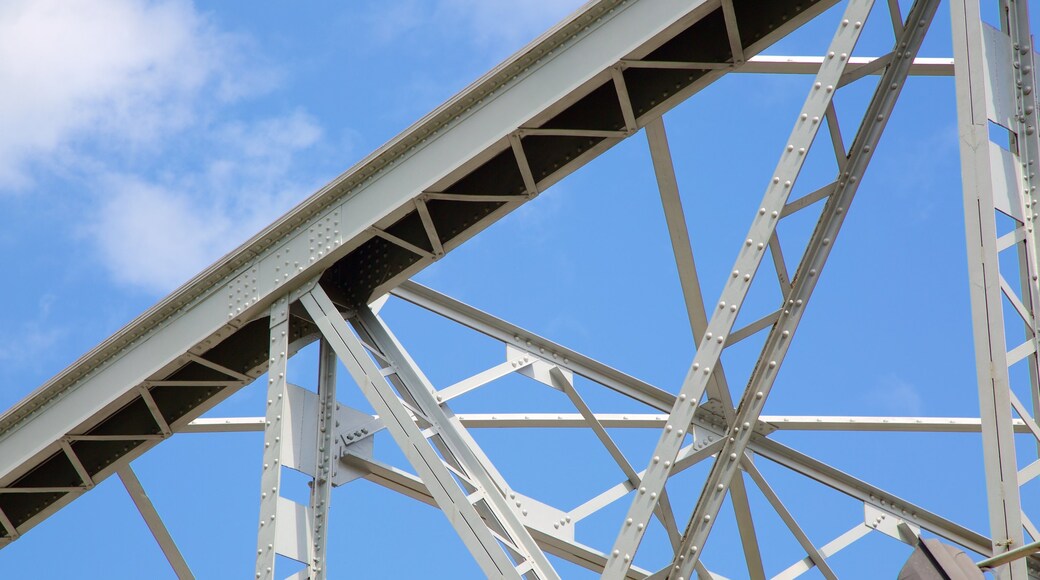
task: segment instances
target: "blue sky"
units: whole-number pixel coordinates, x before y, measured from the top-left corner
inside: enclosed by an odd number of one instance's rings
[[[0,407],[7,408],[173,289],[502,60],[580,4],[574,0],[461,0],[284,4],[242,2],[9,0],[0,5],[0,117],[0,247],[8,273],[0,325]],[[977,413],[952,78],[917,78],[908,85],[854,205],[765,412],[769,414],[970,416]],[[644,138],[636,134],[418,276],[420,281],[674,393],[694,352]],[[808,86],[808,77],[732,75],[665,116],[705,298],[717,297]],[[178,436],[134,464],[189,563],[200,578],[243,578],[251,571],[260,452],[258,434]],[[987,529],[978,435],[786,433],[776,438],[981,532]],[[3,576],[129,578],[173,577],[118,481],[110,479],[0,553]],[[452,578],[480,575],[440,513],[362,481],[335,490],[331,567],[358,577],[414,578],[416,569],[453,569]],[[621,480],[621,474],[586,432],[475,433],[512,485],[567,510]],[[383,314],[435,384],[442,387],[503,361],[501,345],[393,300]],[[838,536],[862,517],[861,505],[762,460],[758,464],[818,546]],[[457,412],[570,411],[558,394],[513,376],[458,402]],[[844,578],[873,578],[867,563],[892,577],[909,552],[894,540],[873,535],[833,560]],[[768,569],[777,572],[803,556],[760,495],[751,494]],[[832,10],[769,51],[773,54],[822,54],[840,13]],[[731,517],[718,523],[708,565],[732,578],[742,578]],[[628,501],[620,501],[579,531],[579,541],[607,550]],[[835,166],[823,134],[795,192],[808,192],[832,179]],[[872,88],[869,79],[838,94],[837,105],[848,141]],[[733,389],[742,388],[762,340],[748,340],[724,359]],[[780,226],[791,267],[817,216],[808,210]],[[857,54],[881,55],[891,43],[886,14],[876,9]],[[598,412],[648,412],[587,382],[576,385]],[[776,284],[766,263],[749,298],[747,322],[776,302]],[[670,487],[679,515],[690,510],[707,467],[702,465]],[[948,6],[941,7],[921,55],[950,56]],[[221,406],[216,415],[259,416],[261,395],[249,387]],[[616,434],[637,470],[645,466],[656,434]],[[314,352],[304,351],[295,362],[293,381],[312,384]],[[344,374],[340,399],[367,410]],[[388,437],[377,442],[380,457],[403,466]],[[651,546],[655,531],[641,555],[651,568],[665,555]],[[585,577],[576,567],[560,564],[564,577]],[[1025,487],[1027,511],[1039,499]]]

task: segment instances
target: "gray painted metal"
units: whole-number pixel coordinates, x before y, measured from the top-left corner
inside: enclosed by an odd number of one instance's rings
[[[194,576],[161,518],[148,496],[142,484],[131,467],[127,465],[120,469],[118,473],[120,479],[166,558],[179,580],[194,580]]]
[[[287,297],[274,302],[270,310],[270,339],[268,369],[269,375],[267,388],[263,459],[261,477],[256,566],[256,578],[270,580],[275,578],[275,564],[278,545],[279,510],[281,499],[282,446],[289,443],[286,437],[288,432],[282,420],[283,415],[287,418],[289,339],[289,302]]]
[[[673,563],[675,571],[670,577],[688,578],[699,555],[695,546],[703,547],[730,484],[739,467],[737,459],[743,457],[751,436],[750,426],[757,422],[800,320],[824,267],[848,210],[906,80],[911,62],[920,47],[939,0],[916,0],[905,20],[902,34],[896,37],[893,49],[895,56],[883,74],[848,153],[834,130],[831,137],[837,148],[839,174],[835,190],[829,197],[784,299],[783,312],[770,331],[751,378],[738,405],[736,418],[731,424],[731,434],[713,466],[689,524],[682,548]],[[854,32],[841,39],[843,31],[839,30],[828,54],[850,54],[858,36]],[[867,12],[854,13],[855,4],[851,1],[840,26],[858,28],[866,19]],[[814,90],[831,80],[825,73],[826,64],[818,75]],[[788,150],[801,147],[796,130],[789,142]],[[784,176],[782,164],[776,173],[781,179],[796,178],[797,172]],[[801,118],[814,113],[809,104],[815,95],[811,95]],[[828,125],[833,129],[838,125],[832,112]],[[815,562],[827,574],[821,557]],[[831,99],[826,100],[826,109],[833,111]],[[769,211],[768,199],[762,204]],[[729,298],[724,290],[722,300]]]
[[[422,429],[413,422],[412,415],[432,427],[436,426],[424,414],[409,409],[390,388],[384,376],[371,360],[364,344],[350,331],[338,310],[321,287],[317,286],[302,297],[302,303],[319,326],[323,336],[331,345],[405,454],[422,481],[426,482],[433,496],[488,577],[505,578],[518,578],[533,569],[540,577],[556,577],[550,565],[536,570],[535,554],[523,552],[524,539],[506,536],[502,544],[522,559],[524,568],[514,564],[499,544],[500,536],[485,525],[477,509],[477,502],[491,502],[490,491],[468,480],[467,475],[451,469],[451,459],[446,457],[442,460]],[[464,491],[454,482],[455,475],[470,484],[471,490]]]
[[[1040,533],[1021,509],[1018,487],[1040,475],[1040,460],[1017,469],[1014,433],[1027,433],[1039,440],[1040,296],[1033,169],[1040,164],[1026,2],[1005,0],[1003,32],[981,25],[977,0],[954,0],[955,60],[914,58],[938,0],[917,0],[904,20],[895,0],[887,2],[896,39],[892,52],[873,59],[850,56],[874,1],[850,0],[828,53],[820,57],[764,57],[756,54],[834,3],[778,0],[767,6],[733,0],[598,0],[574,15],[151,310],[0,418],[0,545],[7,544],[112,473],[119,473],[179,577],[191,574],[128,463],[173,433],[264,431],[256,578],[273,578],[276,553],[308,564],[295,578],[325,578],[331,489],[362,477],[442,510],[484,573],[490,577],[558,578],[547,553],[615,578],[716,578],[699,560],[725,496],[730,493],[750,578],[766,578],[744,480],[745,472],[804,550],[777,578],[793,578],[816,567],[827,578],[837,577],[827,559],[874,531],[914,546],[925,530],[995,560],[999,578],[1026,578],[1027,560],[1016,559],[1026,536]],[[903,84],[909,75],[950,75],[957,80],[982,418],[761,416],[763,404]],[[689,374],[676,395],[406,279],[641,127],[645,128],[692,332],[699,345]],[[728,72],[810,74],[817,76],[719,301],[706,313],[661,114]],[[985,536],[774,441],[770,434],[781,429],[983,433],[993,538]],[[469,428],[588,428],[624,477],[569,511],[548,505],[512,489],[468,432]],[[376,313],[387,292],[505,343],[506,361],[445,388],[435,388]],[[815,545],[755,464],[763,458],[863,502],[864,520],[822,546]],[[563,392],[576,413],[455,415],[448,403],[514,372]],[[797,200],[788,199],[802,163],[825,122],[840,171],[834,182]],[[783,298],[778,310],[742,328],[733,325],[768,246]],[[849,149],[842,138],[832,100],[839,88],[870,74],[881,80]],[[777,221],[823,200],[821,219],[793,276],[787,271],[776,230]],[[762,355],[735,409],[720,358],[724,349],[768,328]],[[575,541],[576,524],[631,494],[634,498],[612,551],[603,552]],[[199,415],[263,373],[269,373],[267,411],[264,418],[198,419]],[[686,530],[682,534],[665,485],[669,478],[707,461],[711,470]],[[595,414],[574,384],[577,375],[647,406],[651,414]],[[662,437],[645,470],[637,471],[607,428],[659,428]],[[632,564],[651,516],[663,525],[675,559],[655,573]],[[288,384],[287,361],[297,350],[320,339],[318,393]],[[336,359],[343,363],[378,416],[347,408],[336,401]],[[298,469],[314,478],[308,506],[280,497],[281,468]],[[401,448],[417,476],[373,458],[372,439],[385,430]],[[1003,299],[1024,322],[1029,340],[1008,350],[1004,343]],[[1009,388],[1007,366],[1029,361],[1031,410]],[[1014,248],[1019,252],[1019,292],[999,273],[999,252]],[[988,121],[1006,126],[1013,138],[1010,154],[989,143]],[[997,238],[992,220],[998,211],[1018,221],[1016,231]],[[595,122],[572,122],[573,110],[594,111]],[[729,55],[705,63],[701,48]]]
[[[897,580],[982,580],[984,575],[968,556],[962,552],[933,539],[926,539],[921,542],[899,573]]]
[[[164,419],[174,433],[267,369],[267,354],[255,348],[269,305],[321,274],[339,299],[352,305],[382,294],[538,193],[731,69],[674,71],[649,67],[627,81],[629,93],[617,98],[627,104],[620,126],[606,115],[600,129],[547,129],[542,126],[565,117],[570,106],[584,106],[599,87],[611,83],[622,61],[640,61],[672,42],[669,52],[692,37],[695,43],[711,41],[700,32],[720,7],[712,1],[598,0],[588,5],[379,150],[153,308],[0,417],[0,489],[18,489],[19,480],[42,465],[55,465],[63,437],[86,434],[141,412],[139,386],[162,394]],[[750,12],[743,25],[744,53],[753,55],[830,6],[834,0],[784,1],[766,13]],[[2,546],[87,490],[79,481],[59,481],[11,505],[0,492],[0,510],[12,526],[0,533]],[[92,479],[101,480],[166,437],[159,425],[134,437],[110,438],[110,446],[91,445],[88,470]],[[290,320],[291,345],[314,338],[314,326],[295,318]]]
[[[620,577],[642,539],[643,529],[627,522],[645,522],[669,476],[670,468],[724,348],[726,336],[732,331],[737,315],[765,253],[764,249],[775,234],[780,212],[787,203],[790,193],[827,111],[873,2],[850,1],[799,117],[739,255],[705,332],[700,339],[696,355],[670,414],[669,421],[655,450],[642,483],[614,546],[613,558],[603,576],[610,578]],[[833,193],[820,221],[832,219],[835,227],[817,228],[802,264],[808,266],[796,276],[785,315],[774,325],[760,361],[738,409],[735,425],[741,425],[730,439],[734,449],[726,448],[713,468],[674,562],[676,577],[689,578],[708,534],[739,464],[738,460],[751,434],[750,427],[761,411],[764,400],[803,309],[803,301],[808,298],[833,237],[844,216],[845,201],[840,212],[835,210]],[[850,200],[861,172],[852,171],[838,178],[839,187],[846,184]],[[816,264],[811,258],[813,248],[820,248],[822,260]],[[827,244],[815,239],[822,229],[826,232]],[[797,288],[800,281],[806,289]]]
[[[1012,393],[1009,367],[1024,358],[1028,360],[1034,406],[1037,402],[1037,350],[1040,333],[1036,318],[1040,289],[1037,283],[1037,234],[1034,227],[1036,197],[1035,174],[1040,148],[1036,135],[1035,82],[1029,74],[1033,67],[1025,2],[1001,2],[1003,33],[981,22],[979,1],[953,0],[952,8],[959,128],[969,271],[985,467],[994,556],[1024,545],[1025,537],[1014,436],[1013,413],[1017,411],[1027,425],[1033,420]],[[1002,248],[996,229],[997,211],[1016,220],[1013,246],[1018,250],[1022,297],[1016,296],[1001,273],[999,254]],[[1009,351],[1006,343],[1003,296],[1011,300],[1026,326],[1027,343]],[[1025,560],[1016,560],[993,571],[1001,579],[1026,579],[1028,572]],[[1002,149],[989,138],[989,121],[1002,125],[1012,133],[1011,152]]]
[[[319,406],[317,410],[317,449],[309,507],[311,518],[310,528],[313,535],[311,545],[311,559],[309,563],[310,580],[324,580],[327,576],[326,558],[332,483],[336,474],[334,463],[339,458],[334,456],[338,421],[334,414],[338,406],[336,396],[337,360],[335,352],[326,340],[321,340],[319,352],[318,387]]]

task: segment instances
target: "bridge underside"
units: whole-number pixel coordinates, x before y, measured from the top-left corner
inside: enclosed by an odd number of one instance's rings
[[[665,29],[542,110],[515,111],[520,121],[513,132],[463,161],[461,165],[348,240],[345,225],[334,218],[308,227],[309,254],[335,254],[335,260],[324,259],[322,272],[295,256],[284,261],[282,270],[297,279],[321,273],[322,284],[336,302],[348,308],[381,295],[639,128],[731,70],[733,62],[722,9],[718,2],[694,2],[678,21],[657,24]],[[227,300],[238,311],[231,325],[217,319],[205,340],[180,353],[169,353],[164,364],[138,383],[113,385],[120,394],[101,410],[82,417],[66,432],[53,431],[45,448],[7,468],[1,480],[0,508],[19,535],[90,487],[115,471],[119,464],[139,455],[266,371],[268,321],[248,295],[259,274],[254,264],[240,287],[227,287]],[[450,121],[445,115],[469,107],[510,82],[509,77],[532,73],[529,69],[581,29],[626,6],[620,1],[595,2],[452,100],[450,111],[437,111],[336,181],[292,213],[309,213],[350,196],[349,185],[390,168],[403,145],[420,143]],[[96,372],[124,349],[145,347],[141,335],[155,331],[174,313],[171,303],[201,293],[217,294],[215,273],[208,271],[127,327],[0,419],[0,433],[7,434],[34,420],[40,408],[55,403],[82,378]],[[831,5],[833,1],[758,2],[747,0],[734,2],[745,54],[753,55]],[[246,264],[280,241],[270,229],[223,260],[223,264]],[[304,316],[292,316],[293,340],[315,339],[315,328]],[[145,339],[152,343],[164,341],[161,333]],[[11,539],[12,531],[3,527],[0,537]],[[627,88],[623,103],[617,87]],[[14,455],[5,448],[5,459]]]
[[[918,0],[904,17],[895,1],[874,10],[891,9],[895,47],[875,60],[850,56],[874,2],[851,0],[828,55],[815,59],[781,59],[755,56],[835,4],[837,0],[700,0],[599,0],[580,10],[151,309],[0,417],[0,545],[6,545],[109,476],[118,473],[135,491],[130,462],[176,432],[271,430],[271,417],[219,425],[198,417],[270,370],[274,383],[277,342],[285,359],[315,341],[346,365],[377,410],[378,418],[402,448],[434,445],[436,468],[418,478],[343,447],[334,459],[371,480],[452,513],[444,504],[471,501],[492,535],[464,539],[475,554],[498,540],[510,556],[487,555],[482,568],[525,577],[554,577],[539,549],[615,578],[651,576],[629,561],[651,516],[666,527],[676,559],[656,577],[708,577],[697,552],[724,497],[732,497],[751,576],[762,577],[743,473],[757,486],[805,548],[806,559],[784,572],[793,576],[815,567],[832,578],[826,558],[871,531],[855,528],[821,549],[811,545],[747,456],[761,456],[863,502],[867,514],[893,518],[880,531],[914,545],[922,529],[984,556],[993,555],[996,538],[989,538],[770,439],[777,428],[990,433],[991,419],[901,422],[880,418],[770,418],[761,407],[849,204],[908,75],[953,75],[952,61],[915,58],[938,1]],[[566,347],[416,284],[407,279],[613,146],[642,130],[647,134],[692,328],[700,346],[688,377],[678,391],[659,389]],[[718,307],[704,310],[661,116],[731,71],[818,75]],[[584,507],[590,512],[638,490],[614,550],[594,551],[512,512],[505,485],[493,468],[484,472],[465,427],[589,427],[626,473],[627,481]],[[517,355],[513,367],[568,395],[578,412],[572,415],[491,417],[450,413],[447,400],[483,385],[482,378],[438,392],[430,386],[369,305],[389,293],[507,344]],[[739,308],[764,255],[772,255],[783,299],[777,311],[743,328],[733,328]],[[789,192],[820,127],[827,126],[840,172],[834,182],[797,200]],[[776,222],[817,202],[825,206],[798,268],[787,273],[775,233]],[[665,483],[670,476],[714,455],[717,459],[688,526],[668,508]],[[733,401],[719,359],[722,349],[759,332],[770,333],[741,400]],[[848,147],[839,132],[831,93],[868,75],[880,76],[879,84]],[[573,388],[576,374],[648,406],[646,414],[623,418],[593,413]],[[630,465],[604,429],[639,425],[663,432],[648,469]],[[1040,430],[1018,402],[1019,419],[997,420],[998,429],[1040,435]],[[460,484],[463,500],[433,483],[437,476]],[[1025,229],[1029,210],[997,207]],[[1001,245],[1030,253],[1026,232]],[[1017,306],[1029,311],[1034,297],[1024,296]],[[1024,579],[1024,566],[1005,578]]]

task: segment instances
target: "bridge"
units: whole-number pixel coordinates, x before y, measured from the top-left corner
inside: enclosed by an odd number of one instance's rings
[[[711,555],[740,553],[749,578],[839,577],[842,551],[880,536],[900,546],[903,561],[932,538],[961,551],[998,579],[1025,579],[1037,575],[1040,532],[1028,515],[1028,483],[1039,474],[1037,410],[1040,406],[1040,289],[1035,205],[1040,143],[1036,130],[1035,62],[1026,1],[1001,1],[998,22],[986,23],[978,0],[951,0],[952,58],[925,58],[917,55],[940,7],[938,0],[876,2],[872,0],[597,0],[590,2],[151,308],[0,416],[0,547],[12,543],[112,475],[123,483],[179,579],[195,576],[131,465],[170,437],[252,431],[263,434],[256,469],[257,540],[255,578],[286,577],[277,567],[292,559],[294,579],[340,577],[348,572],[326,567],[330,530],[349,523],[329,518],[337,488],[365,480],[440,510],[486,577],[558,578],[564,562],[608,578],[717,578]],[[788,415],[765,412],[789,351],[864,179],[899,106],[905,87],[925,76],[954,77],[972,325],[958,330],[974,337],[978,417]],[[628,139],[646,142],[686,309],[681,316],[696,339],[687,372],[678,384],[650,384],[591,356],[410,279],[511,213]],[[755,203],[738,246],[706,249],[734,259],[723,280],[701,287],[664,115],[730,75],[796,75],[805,82],[805,101],[768,161],[733,153],[733,166],[776,162]],[[986,527],[966,526],[961,514],[929,509],[929,489],[904,498],[780,440],[787,431],[825,438],[834,432],[973,434],[983,453],[963,456],[985,481]],[[509,438],[522,430],[582,431],[586,445],[607,456],[618,476],[578,506],[559,506],[515,488],[485,450],[481,434],[492,429]],[[506,354],[504,360],[452,384],[435,384],[393,330],[382,311],[403,306],[482,336]],[[850,501],[863,515],[830,538],[810,538],[790,505],[812,497],[781,498],[766,463]],[[514,408],[482,414],[452,410],[501,379],[518,376],[571,408],[566,412]],[[784,57],[761,54],[830,10],[842,13],[829,27],[823,54]],[[266,393],[263,417],[218,417],[206,413],[245,387]],[[799,188],[799,176],[821,155],[837,170],[821,187]],[[761,554],[781,531],[797,549],[776,570]],[[291,376],[289,360],[302,351],[314,352],[315,385]],[[855,52],[869,28],[885,28],[892,44],[877,55]],[[282,494],[286,469],[303,474],[310,481],[305,502]],[[613,393],[633,412],[596,412],[592,390]],[[610,527],[610,541],[597,545],[582,539],[585,520]],[[782,224],[809,219],[804,240],[781,245]],[[863,94],[855,113],[838,115],[837,94]],[[728,541],[711,532],[728,517],[736,531]],[[398,449],[396,462],[378,454],[375,440]],[[644,295],[618,307],[636,317]],[[763,517],[779,520],[783,530],[764,533]],[[359,392],[367,407],[348,404],[346,390]],[[855,333],[835,328],[842,340],[856,341]]]

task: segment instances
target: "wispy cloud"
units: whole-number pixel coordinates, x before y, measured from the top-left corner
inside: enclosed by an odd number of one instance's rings
[[[97,211],[89,217],[83,232],[98,248],[101,259],[117,282],[158,293],[168,291],[185,281],[215,259],[232,249],[290,207],[316,184],[294,170],[296,155],[316,144],[323,132],[313,119],[299,111],[290,115],[249,124],[233,123],[214,128],[208,146],[227,153],[218,155],[196,171],[150,180],[132,174],[109,173],[99,183]]]
[[[880,412],[895,416],[920,416],[924,414],[925,404],[924,398],[920,389],[912,383],[895,375],[888,375],[880,378],[875,386],[869,390],[869,400],[871,406],[877,408]]]
[[[522,2],[511,0],[444,0],[441,4],[440,17],[452,19],[468,24],[476,40],[484,43],[491,42],[524,40],[535,36],[555,23],[584,3],[584,0],[529,0]]]
[[[284,72],[263,57],[250,37],[224,30],[187,0],[14,0],[0,4],[0,98],[0,192],[19,192],[45,198],[52,194],[39,184],[46,175],[72,181],[91,207],[75,232],[96,250],[96,257],[117,283],[158,294],[171,290],[285,211],[318,183],[299,154],[316,146],[324,133],[318,121],[301,109],[241,120],[233,106],[279,89]]]
[[[50,294],[45,294],[38,301],[36,313],[12,328],[6,326],[4,332],[0,333],[0,361],[6,365],[30,365],[39,360],[42,353],[50,349],[69,332],[67,327],[53,322],[50,317],[52,304],[56,298]]]
[[[278,74],[272,69],[259,67],[243,75],[238,65],[247,39],[220,31],[187,2],[172,0],[145,2],[138,0],[12,0],[0,4],[0,87],[0,168],[0,189],[26,189],[33,181],[26,165],[43,160],[55,163],[49,156],[86,137],[101,137],[112,148],[149,146],[168,132],[180,130],[198,120],[198,103],[203,99],[222,104],[271,86]]]
[[[483,45],[494,43],[515,44],[532,39],[584,3],[582,0],[527,0],[519,2],[512,0],[443,0],[436,2],[413,0],[404,0],[399,2],[381,4],[379,10],[362,15],[370,25],[370,30],[376,40],[382,42],[391,42],[421,26],[437,26],[444,30],[452,31],[472,42]]]

